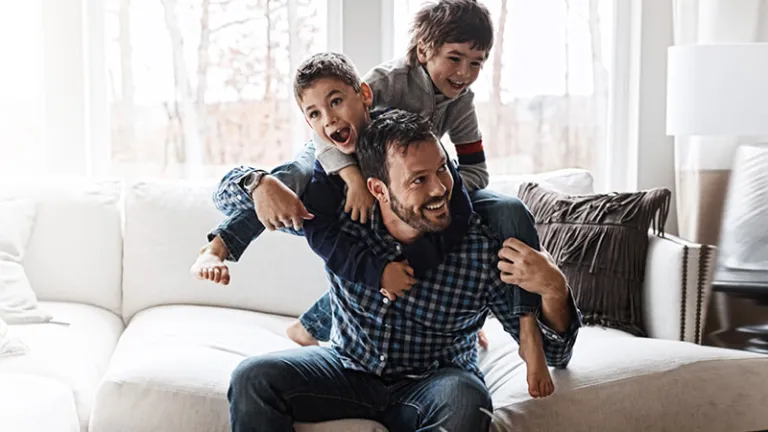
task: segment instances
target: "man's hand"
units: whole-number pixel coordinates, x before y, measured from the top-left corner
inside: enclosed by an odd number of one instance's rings
[[[265,176],[254,190],[252,195],[254,206],[257,216],[263,225],[271,231],[283,227],[288,228],[292,227],[297,230],[302,229],[304,219],[311,219],[315,216],[308,212],[303,204],[295,193],[277,179],[271,176]]]
[[[403,296],[405,291],[409,291],[416,282],[413,270],[410,266],[407,261],[401,261],[399,262],[391,262],[385,266],[382,276],[381,285],[381,293],[394,302],[395,299]]]
[[[501,270],[501,278],[503,282],[519,286],[527,291],[538,294],[544,297],[564,297],[567,293],[565,277],[546,252],[540,252],[535,250],[516,238],[509,238],[504,243],[498,254],[500,260],[497,267]]]
[[[350,214],[352,221],[358,221],[362,224],[366,224],[374,202],[374,198],[368,189],[364,178],[363,178],[359,168],[355,165],[350,165],[339,171],[340,177],[345,181],[347,188],[345,207],[344,211]]]

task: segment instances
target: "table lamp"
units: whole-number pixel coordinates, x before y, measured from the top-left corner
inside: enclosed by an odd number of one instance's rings
[[[666,134],[681,137],[692,137],[697,141],[701,159],[707,159],[707,152],[717,152],[716,143],[720,140],[720,154],[709,157],[710,162],[697,166],[678,160],[677,164],[679,213],[685,214],[691,206],[710,205],[701,208],[696,217],[703,219],[709,218],[709,224],[719,227],[718,256],[715,278],[741,273],[741,277],[757,277],[768,281],[768,145],[757,144],[768,136],[768,43],[682,45],[670,47],[668,53],[667,110]],[[695,177],[696,185],[686,184],[686,176]],[[686,196],[691,190],[700,191],[697,197]],[[714,144],[708,149],[706,140],[711,140]],[[736,146],[737,142],[752,144]],[[681,217],[681,223],[690,222]]]

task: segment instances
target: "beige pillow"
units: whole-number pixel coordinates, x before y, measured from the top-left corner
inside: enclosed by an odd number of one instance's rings
[[[35,294],[31,287],[23,267],[23,259],[27,244],[33,228],[35,217],[35,207],[33,202],[20,199],[8,199],[0,201],[0,319],[9,324],[18,324],[47,322],[51,320],[51,315],[40,308]]]

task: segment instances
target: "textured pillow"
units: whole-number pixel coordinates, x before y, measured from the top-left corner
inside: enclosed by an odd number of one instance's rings
[[[33,203],[25,200],[13,199],[0,201],[0,318],[8,324],[37,323],[50,321],[52,316],[39,308],[37,299],[22,265],[22,261],[35,219],[35,207]]]
[[[551,254],[566,277],[584,318],[584,324],[601,325],[617,329],[639,336],[646,336],[642,316],[642,293],[648,245],[648,230],[652,227],[657,234],[663,235],[663,229],[669,210],[671,194],[668,189],[656,189],[627,193],[576,195],[567,195],[544,188],[534,183],[522,184],[518,195],[534,215],[542,246]]]

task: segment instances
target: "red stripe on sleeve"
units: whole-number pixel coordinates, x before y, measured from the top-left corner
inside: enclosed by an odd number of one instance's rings
[[[456,145],[457,155],[464,155],[483,152],[483,147],[482,140],[480,140],[475,142],[463,144]]]

